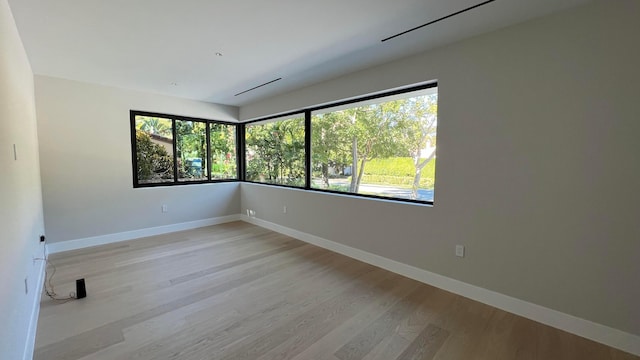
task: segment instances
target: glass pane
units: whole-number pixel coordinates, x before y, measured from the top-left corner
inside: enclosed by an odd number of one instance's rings
[[[173,146],[172,123],[171,119],[142,116],[135,116],[136,139],[137,173],[138,183],[142,184],[171,182],[174,181],[173,162]]]
[[[176,128],[178,163],[178,176],[180,181],[196,181],[207,180],[207,176],[206,123],[202,122],[175,120]]]
[[[245,137],[246,141],[246,179],[250,181],[303,187],[305,183],[305,132],[304,115],[298,117],[265,121],[247,125]]]
[[[428,89],[312,112],[312,184],[312,188],[396,198],[430,201],[434,201],[434,190],[436,151],[437,108],[437,87]]]
[[[212,179],[237,179],[236,141],[236,126],[232,125],[215,123],[210,123],[211,170],[211,175]]]

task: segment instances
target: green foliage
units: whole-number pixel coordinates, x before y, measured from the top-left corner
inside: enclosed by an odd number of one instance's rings
[[[428,146],[435,147],[436,143],[437,103],[437,94],[433,94],[400,100],[397,119],[398,120],[399,134],[402,137],[403,149],[408,155],[414,158],[420,156],[421,150]]]
[[[246,172],[247,180],[277,184],[297,186],[303,186],[305,177],[305,140],[304,117],[251,125],[246,127],[246,151],[247,167]]]
[[[178,156],[178,173],[179,179],[185,180],[199,180],[207,178],[206,167],[206,123],[189,121],[175,120],[176,132],[176,141]]]
[[[352,169],[350,192],[357,192],[361,182],[382,182],[383,178],[371,176],[390,176],[411,177],[407,180],[390,178],[383,180],[387,183],[407,185],[433,186],[433,176],[424,173],[423,169],[435,156],[435,143],[437,116],[437,94],[431,94],[364,105],[313,115],[312,120],[312,174],[314,178],[321,179],[323,188],[329,188],[330,169],[339,171],[347,167]],[[386,163],[390,168],[379,174],[370,174],[370,161],[391,158],[406,158],[409,169],[401,175],[393,175],[398,164]],[[425,159],[418,159],[425,147],[434,149]],[[413,191],[413,196],[417,196],[417,186]],[[421,178],[423,173],[426,179]]]
[[[390,185],[405,187],[410,187],[413,185],[415,168],[413,164],[413,159],[408,157],[394,157],[396,158],[375,159],[367,163],[364,170],[363,183],[369,184]],[[421,171],[420,188],[431,189],[434,187],[435,173],[435,159],[431,159]]]
[[[331,185],[327,188],[330,190],[338,191],[343,192],[348,192],[349,190],[349,186],[345,185]]]
[[[165,137],[172,138],[172,121],[169,119],[136,115],[136,129],[141,130],[149,134],[153,134]]]
[[[139,159],[139,179],[148,182],[157,182],[163,179],[171,179],[173,174],[173,163],[172,156],[160,145],[154,142],[153,138],[163,137],[170,142],[173,137],[173,123],[175,123],[175,128],[179,180],[202,180],[207,178],[207,147],[206,140],[207,122],[177,120],[173,122],[169,119],[143,116],[136,116],[136,135],[138,139]],[[212,178],[217,179],[237,178],[235,126],[223,124],[210,123],[211,158]],[[169,159],[167,172],[163,169],[167,167],[165,156]]]
[[[235,126],[226,124],[210,123],[211,163],[211,175],[213,179],[233,179],[237,177],[236,144]]]
[[[409,157],[394,157],[392,158],[374,159],[367,163],[364,171],[366,175],[384,175],[404,177],[414,177],[415,169],[413,159]],[[433,178],[435,173],[435,159],[433,159],[424,167],[421,173],[423,177],[429,177]]]
[[[312,173],[314,177],[321,178],[324,188],[329,187],[329,167],[338,168],[343,169],[351,164],[351,136],[350,132],[351,122],[342,112],[330,112],[330,113],[314,115],[312,118],[312,132],[311,136],[312,140]]]
[[[412,185],[414,180],[413,177],[402,177],[386,175],[364,175],[362,180],[364,184],[381,185],[387,185],[397,187],[406,188],[410,188]],[[426,178],[422,177],[420,180],[420,188],[427,189],[433,189],[434,183],[433,178]]]
[[[172,156],[168,153],[164,147],[151,141],[150,135],[140,130],[136,130],[137,166],[137,176],[139,182],[160,182],[173,178],[173,161]]]

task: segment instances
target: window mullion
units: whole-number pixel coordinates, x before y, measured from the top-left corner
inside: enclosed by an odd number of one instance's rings
[[[236,149],[237,157],[236,155],[237,169],[237,178],[241,181],[246,181],[246,160],[245,127],[245,123],[240,124],[236,125]]]
[[[312,176],[311,167],[311,130],[312,132],[311,125],[311,111],[306,109],[305,114],[305,189],[311,189],[311,174]]]
[[[176,122],[175,118],[171,118],[172,122],[173,150],[173,154],[174,158],[173,165],[174,180],[173,183],[178,183],[178,162],[177,141],[177,135]]]
[[[212,165],[211,150],[211,140],[210,142],[211,137],[210,136],[211,122],[207,122],[206,125],[206,161],[207,177],[207,181],[211,181],[212,179],[211,169]]]

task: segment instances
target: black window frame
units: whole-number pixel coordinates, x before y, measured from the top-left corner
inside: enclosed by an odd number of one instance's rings
[[[242,181],[244,182],[258,184],[296,189],[309,190],[310,180],[309,170],[311,165],[310,160],[310,144],[309,117],[306,111],[294,111],[253,120],[241,123],[243,137],[242,138],[242,145],[241,149],[243,162],[244,166],[242,174]],[[305,152],[304,166],[305,172],[305,182],[303,186],[298,186],[282,184],[270,183],[248,180],[246,178],[246,166],[247,162],[246,157],[247,153],[246,148],[246,126],[256,123],[277,119],[281,119],[285,120],[296,117],[295,115],[303,115],[304,120],[305,140],[304,150]]]
[[[409,93],[432,88],[438,87],[438,82],[434,81],[428,83],[382,92],[324,104],[322,105],[304,108],[279,114],[258,118],[243,122],[239,124],[242,129],[241,157],[245,159],[246,155],[245,138],[244,134],[246,125],[259,122],[280,118],[292,117],[298,114],[304,114],[305,122],[305,183],[304,187],[300,187],[280,184],[275,184],[251,181],[245,180],[246,168],[243,167],[241,175],[243,182],[279,187],[289,188],[308,191],[324,193],[337,194],[344,196],[358,197],[397,202],[411,203],[425,205],[434,205],[434,201],[421,200],[366,194],[361,194],[325,189],[311,188],[311,181],[312,176],[311,165],[311,133],[312,129],[311,124],[312,112],[330,108],[352,104],[387,97]]]
[[[133,188],[140,188],[166,186],[189,185],[212,183],[236,182],[241,181],[242,176],[240,162],[240,155],[241,146],[239,133],[240,133],[241,124],[232,122],[191,117],[162,113],[134,110],[130,110],[130,126],[131,138],[132,168]],[[137,151],[136,130],[136,116],[158,117],[171,120],[172,124],[173,142],[173,181],[160,182],[156,183],[140,183],[138,177]],[[177,146],[176,121],[185,121],[206,123],[206,137],[207,149],[206,153],[207,159],[206,164],[207,172],[207,179],[201,180],[180,180],[178,176]],[[210,124],[233,125],[235,128],[236,177],[235,179],[212,179],[211,173]]]
[[[198,118],[169,114],[135,110],[130,110],[130,119],[133,187],[137,188],[202,184],[215,183],[242,182],[321,193],[337,194],[343,196],[365,198],[395,202],[410,203],[422,205],[434,205],[434,201],[420,200],[368,194],[360,194],[327,189],[311,188],[312,173],[311,150],[312,113],[320,110],[414,92],[431,88],[438,87],[438,81],[428,83],[352,98],[286,112],[237,123],[233,122]],[[277,119],[282,119],[295,117],[303,114],[305,135],[304,154],[305,181],[304,186],[296,186],[246,180],[246,126],[254,123]],[[139,184],[137,176],[137,154],[135,120],[136,116],[145,116],[171,119],[173,135],[173,154],[174,180],[170,182],[147,183]],[[177,160],[176,120],[202,122],[207,123],[206,130],[207,154],[207,180],[183,181],[178,180]],[[211,174],[210,123],[234,126],[236,137],[236,179],[212,179]]]

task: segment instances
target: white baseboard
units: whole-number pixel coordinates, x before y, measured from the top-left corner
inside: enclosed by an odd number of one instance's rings
[[[235,221],[242,219],[239,214],[206,219],[187,222],[129,231],[71,240],[47,244],[47,252],[51,254],[67,251],[80,249],[95,246],[108,244],[145,237],[169,233],[179,231],[192,229]]]
[[[341,254],[439,288],[535,321],[636,355],[640,355],[640,337],[632,334],[535,304],[453,279],[380,256],[313,235],[260,219],[241,215],[242,220],[295,238],[303,241]]]
[[[23,360],[29,360],[33,359],[35,348],[35,344],[40,307],[41,293],[45,279],[45,261],[39,260],[37,263],[38,278],[36,282],[36,286],[32,296],[31,316],[29,322],[28,332],[23,356]]]

